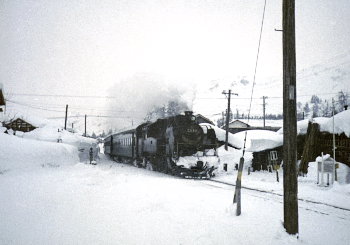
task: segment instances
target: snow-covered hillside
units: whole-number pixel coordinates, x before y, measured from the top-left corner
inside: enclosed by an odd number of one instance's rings
[[[297,71],[297,101],[303,103],[310,101],[312,95],[316,95],[320,98],[330,100],[333,96],[336,100],[338,91],[350,92],[350,49],[344,53],[333,58],[323,63],[313,65],[313,66]],[[193,110],[202,113],[206,116],[214,121],[221,117],[221,112],[225,112],[227,105],[227,100],[222,92],[231,89],[233,93],[239,94],[231,96],[231,108],[234,115],[237,113],[247,115],[249,107],[252,88],[252,77],[247,77],[243,76],[241,77],[220,78],[209,82],[204,82],[196,89],[196,97]],[[282,113],[282,84],[282,68],[280,73],[273,77],[260,77],[258,72],[256,83],[254,87],[253,97],[251,111],[251,115],[263,116],[263,111],[262,107],[263,101],[262,96],[267,96],[266,103],[266,114],[275,114]],[[262,126],[262,122],[257,126]]]

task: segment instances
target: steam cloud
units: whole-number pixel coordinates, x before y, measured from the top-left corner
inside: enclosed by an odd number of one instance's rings
[[[132,122],[134,126],[143,122],[148,113],[157,108],[168,105],[169,102],[177,102],[183,111],[186,110],[191,110],[194,93],[190,85],[187,87],[167,81],[163,78],[154,74],[146,73],[138,74],[126,79],[121,80],[113,85],[110,90],[110,96],[116,97],[109,104],[109,109],[115,118],[111,118],[110,122],[111,124],[111,128],[119,130],[132,127]]]

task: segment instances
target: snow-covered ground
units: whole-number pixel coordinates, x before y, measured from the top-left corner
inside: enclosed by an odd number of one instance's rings
[[[286,233],[282,225],[283,215],[282,197],[246,190],[242,190],[242,215],[237,217],[232,203],[233,187],[205,181],[178,178],[102,159],[98,166],[87,165],[82,163],[54,168],[43,168],[32,171],[13,171],[0,175],[0,218],[0,244],[244,244],[347,244],[350,238],[348,227],[350,223],[350,212],[322,205],[300,202],[299,215],[299,239]],[[256,181],[266,175],[272,175],[265,173],[254,174],[244,177],[243,184],[248,184],[252,175]],[[324,196],[333,191],[324,189]],[[235,179],[232,175],[227,177]]]
[[[299,216],[299,239],[286,233],[283,227],[283,172],[279,170],[279,182],[276,181],[276,173],[263,172],[253,172],[247,175],[252,156],[250,152],[246,152],[242,183],[242,215],[237,218],[232,201],[237,172],[234,168],[242,155],[242,151],[231,148],[227,152],[222,147],[218,149],[220,159],[214,180],[227,183],[231,185],[205,180],[184,179],[142,169],[108,160],[102,155],[96,166],[79,162],[78,148],[81,143],[90,144],[89,139],[66,132],[61,133],[54,128],[44,128],[18,136],[0,133],[0,244],[200,244],[318,244],[347,244],[350,239],[348,228],[350,224],[350,184],[346,184],[346,179],[350,179],[349,167],[341,164],[338,173],[339,182],[327,187],[322,187],[316,184],[316,163],[310,163],[308,176],[298,178]],[[269,138],[274,142],[280,142],[280,137],[275,134],[266,136],[263,132],[255,132],[247,137],[253,142],[263,136]],[[243,133],[230,137],[232,144],[241,140]],[[59,133],[63,143],[57,143],[56,139]],[[228,166],[227,173],[223,168],[225,162]],[[256,189],[264,192],[249,190]]]

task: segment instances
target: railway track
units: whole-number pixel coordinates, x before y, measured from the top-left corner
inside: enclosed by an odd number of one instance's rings
[[[309,204],[318,205],[316,206],[320,208],[320,210],[314,210],[313,208],[307,207],[303,207],[303,205],[300,205],[301,208],[323,214],[328,215],[330,214],[328,213],[323,212],[324,208],[321,206],[331,208],[335,210],[341,211],[341,214],[337,215],[344,215],[348,218],[345,220],[350,220],[350,209],[323,202],[310,200],[303,198],[298,198],[298,201],[301,201],[302,203]],[[267,194],[278,197],[283,198],[283,195],[281,194],[270,191],[263,190],[249,187],[242,186],[242,189],[244,189],[255,192]],[[228,186],[236,186],[235,184],[229,183],[226,182],[213,179],[204,180],[210,183],[210,182]],[[257,197],[266,198],[266,195],[265,197],[259,196],[255,196]],[[282,201],[275,199],[277,201],[283,202],[283,199]],[[340,217],[338,218],[345,219],[345,218],[344,217]],[[219,188],[221,187],[217,186],[215,186]]]
[[[350,221],[350,209],[323,202],[310,200],[303,198],[298,198],[299,202],[299,208],[309,211],[324,215],[332,215],[337,217],[343,220]],[[265,195],[255,195],[250,193],[249,195],[259,198],[270,200],[281,203],[283,203],[283,195],[275,192],[264,190],[243,186],[242,185],[242,189],[248,190],[253,192],[267,194],[277,198],[269,198]],[[223,186],[230,187],[234,187],[237,185],[230,183],[213,179],[201,179],[201,182],[215,188],[226,188]],[[184,177],[174,176],[173,177],[182,179]]]

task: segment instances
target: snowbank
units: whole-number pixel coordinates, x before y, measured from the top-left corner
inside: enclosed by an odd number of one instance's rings
[[[23,139],[16,136],[0,133],[0,173],[10,170],[36,167],[43,166],[41,167],[47,166],[56,167],[62,165],[79,163],[78,153],[77,148],[71,145],[37,141],[28,139]]]
[[[59,130],[58,132],[58,128],[53,125],[45,125],[44,127],[40,128],[38,128],[30,132],[24,133],[23,138],[39,140],[40,141],[58,142],[58,139],[63,143],[72,145],[78,147],[81,143],[90,144],[95,144],[97,143],[96,139],[88,138],[75,133],[71,133],[65,130]]]

